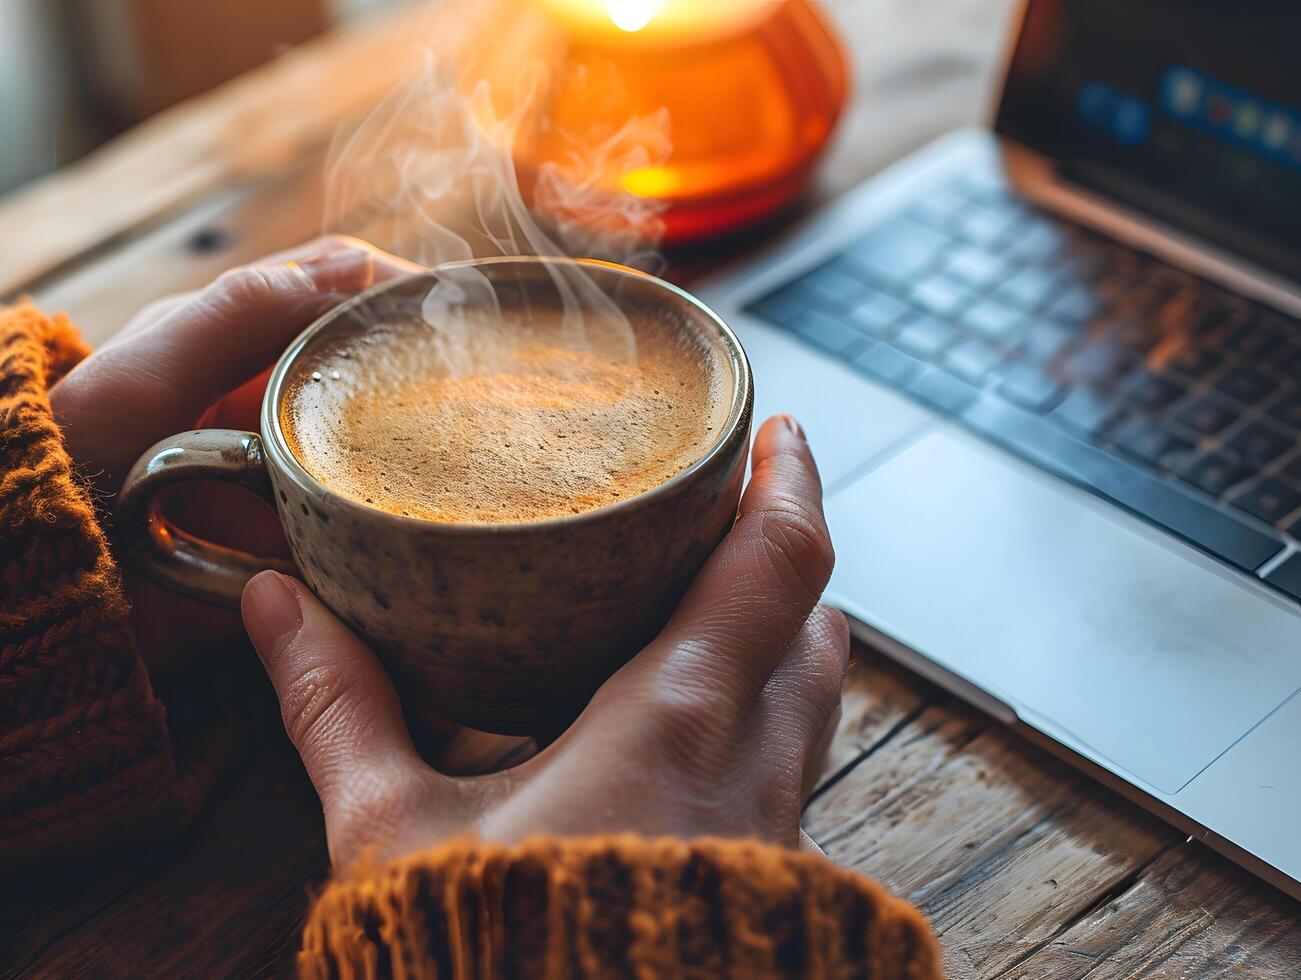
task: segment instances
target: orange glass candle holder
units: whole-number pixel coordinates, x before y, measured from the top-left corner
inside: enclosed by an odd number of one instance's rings
[[[497,119],[511,118],[511,150],[525,195],[540,196],[539,183],[550,169],[577,199],[568,211],[599,213],[609,199],[630,196],[662,205],[662,241],[671,245],[715,236],[755,222],[789,203],[802,189],[844,106],[848,85],[848,66],[838,39],[816,3],[805,0],[507,0],[507,9],[487,18],[463,70],[467,86],[487,82],[487,97]]]

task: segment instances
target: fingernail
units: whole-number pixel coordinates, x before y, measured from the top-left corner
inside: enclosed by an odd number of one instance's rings
[[[793,416],[787,414],[782,416],[783,422],[787,429],[802,441],[808,441],[803,429]]]
[[[264,663],[278,656],[294,639],[301,628],[303,620],[301,608],[296,594],[291,590],[284,577],[272,570],[256,575],[245,587],[241,602],[241,610],[246,628],[253,643]]]

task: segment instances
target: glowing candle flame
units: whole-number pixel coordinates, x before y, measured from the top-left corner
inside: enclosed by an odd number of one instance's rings
[[[630,33],[639,31],[648,25],[654,16],[659,5],[659,0],[607,0],[607,9],[611,22],[621,30]]]

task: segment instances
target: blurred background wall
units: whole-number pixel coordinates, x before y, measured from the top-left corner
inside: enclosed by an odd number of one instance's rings
[[[147,116],[216,85],[337,24],[407,0],[0,0],[0,193],[74,160]]]

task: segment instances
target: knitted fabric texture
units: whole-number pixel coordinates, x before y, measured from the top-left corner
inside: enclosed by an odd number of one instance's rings
[[[128,603],[86,487],[78,482],[51,411],[47,390],[89,352],[65,317],[47,318],[28,303],[0,311],[0,774],[0,862],[26,860],[146,831],[176,813],[180,792],[161,703],[155,698],[127,627]]]
[[[942,976],[937,945],[922,915],[871,881],[814,855],[748,841],[647,839],[630,836],[584,838],[536,838],[512,849],[460,839],[378,868],[364,868],[328,886],[311,913],[299,957],[299,974],[311,980],[381,977],[498,978],[642,977],[752,978],[798,977],[921,980]]]

